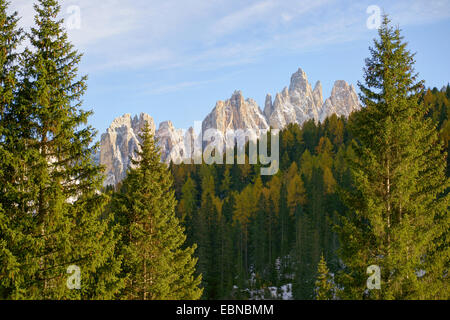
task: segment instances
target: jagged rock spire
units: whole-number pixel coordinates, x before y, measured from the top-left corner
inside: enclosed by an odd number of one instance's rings
[[[224,135],[229,130],[241,130],[253,129],[255,135],[250,139],[257,139],[261,131],[269,128],[282,129],[291,122],[301,125],[306,121],[311,119],[322,122],[332,114],[348,117],[352,112],[361,108],[354,86],[342,80],[336,81],[330,97],[323,102],[322,82],[317,81],[313,90],[308,80],[306,73],[300,68],[291,77],[289,88],[285,88],[273,98],[269,93],[265,100],[264,113],[254,99],[245,99],[242,91],[235,91],[229,100],[218,101],[211,113],[207,115],[202,124],[203,131],[213,128],[218,130]],[[100,163],[106,167],[106,184],[115,184],[125,177],[126,170],[130,164],[130,158],[135,155],[134,151],[139,145],[139,134],[146,122],[148,122],[161,150],[162,161],[167,162],[174,161],[192,153],[192,146],[197,138],[192,127],[186,133],[180,129],[176,129],[170,121],[161,122],[157,131],[152,117],[144,113],[132,118],[129,113],[114,120],[101,139],[100,153],[97,158]]]

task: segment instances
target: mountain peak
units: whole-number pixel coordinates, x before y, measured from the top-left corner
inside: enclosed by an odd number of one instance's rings
[[[320,120],[322,123],[325,119],[333,114],[340,116],[344,116],[348,117],[352,112],[360,109],[360,105],[358,97],[354,86],[349,84],[343,80],[337,80],[334,84],[331,95],[325,102],[320,116]]]
[[[224,101],[219,100],[212,111],[207,115],[202,124],[203,131],[213,128],[218,130],[224,137],[227,130],[251,130],[253,133],[250,139],[257,139],[263,131],[271,127],[275,129],[282,129],[292,122],[301,125],[308,120],[323,121],[332,114],[348,117],[350,113],[360,108],[358,97],[354,86],[343,80],[335,81],[330,97],[324,101],[321,81],[317,81],[313,90],[309,83],[307,75],[300,67],[291,77],[289,89],[286,87],[273,98],[271,94],[267,94],[263,113],[255,100],[250,98],[245,99],[241,90],[235,90],[229,99]],[[195,136],[194,130],[190,127],[185,136],[182,129],[176,129],[171,121],[163,121],[156,132],[153,118],[147,114],[141,113],[133,117],[128,113],[115,119],[107,130],[101,137],[100,153],[98,158],[101,164],[105,166],[107,175],[105,184],[115,184],[124,178],[127,169],[130,165],[130,158],[134,157],[140,141],[139,133],[147,122],[154,133],[161,151],[161,158],[163,162],[177,161],[192,153]],[[190,141],[190,146],[185,145],[185,141]]]
[[[314,91],[320,91],[321,93],[322,89],[322,85],[320,80],[318,81],[317,81],[314,87]]]
[[[291,76],[291,80],[289,90],[291,92],[296,91],[300,91],[305,92],[307,88],[308,84],[308,80],[306,74],[300,67],[297,72],[296,72]]]
[[[155,125],[154,120],[151,116],[145,113],[140,113],[138,118],[137,114],[133,119],[132,118],[131,125],[134,131],[140,133],[146,124],[148,124],[152,133],[155,133],[155,129],[156,129]]]
[[[218,130],[225,134],[226,130],[247,129],[254,129],[267,128],[268,126],[265,118],[255,100],[251,99],[245,100],[242,91],[235,91],[229,100],[222,101],[218,101],[215,108],[213,110],[205,119],[202,126],[204,131],[211,128],[219,129]]]
[[[240,90],[235,90],[232,95],[232,98],[239,97],[243,97],[243,92]]]
[[[113,129],[125,126],[127,127],[131,127],[131,114],[128,114],[128,113],[116,118],[115,118],[111,124],[109,129]]]
[[[323,105],[323,94],[322,85],[320,81],[317,81],[314,88],[313,93],[314,104],[318,107],[320,107],[320,109]]]
[[[268,118],[273,111],[272,97],[269,93],[268,95],[267,93],[265,101],[264,115]]]
[[[173,123],[169,120],[168,121],[164,121],[160,123],[159,128],[160,130],[166,128],[170,129],[174,129],[174,127]]]

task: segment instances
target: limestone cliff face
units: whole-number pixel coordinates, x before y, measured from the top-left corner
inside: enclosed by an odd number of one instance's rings
[[[106,167],[106,174],[105,185],[114,185],[124,178],[126,174],[126,171],[130,164],[130,157],[135,157],[135,151],[138,147],[139,143],[139,139],[138,134],[145,124],[147,120],[152,131],[155,132],[155,127],[153,119],[148,115],[141,113],[139,117],[132,118],[130,114],[126,114],[123,116],[115,119],[105,133],[101,136],[100,151],[99,159],[100,163]]]
[[[353,85],[349,85],[346,81],[341,80],[336,81],[332,90],[331,96],[326,100],[322,108],[320,116],[320,121],[322,122],[328,117],[334,114],[347,117],[353,112],[360,109],[360,105],[356,91]]]
[[[282,92],[277,94],[273,103],[271,95],[267,95],[265,105],[264,113],[270,126],[274,128],[281,129],[292,122],[301,125],[306,121],[312,119],[318,122],[322,122],[328,117],[334,114],[347,117],[354,111],[360,108],[359,101],[354,86],[342,80],[336,81],[330,97],[324,102],[321,82],[319,81],[315,84],[314,90],[309,83],[306,74],[301,68],[297,72],[292,75],[289,89],[285,88]]]
[[[170,161],[176,162],[182,160],[186,153],[184,141],[184,133],[182,129],[176,129],[173,125],[171,121],[166,121],[161,123],[155,135],[159,147],[161,152],[161,159],[163,162],[170,163]]]
[[[105,133],[101,137],[100,152],[97,156],[100,163],[105,166],[105,171],[106,177],[104,185],[114,185],[121,181],[126,175],[126,170],[131,164],[131,158],[136,158],[136,150],[139,150],[140,134],[147,121],[151,130],[158,142],[161,152],[161,161],[168,162],[184,152],[177,147],[183,136],[181,130],[176,130],[170,121],[164,122],[160,124],[159,128],[156,132],[153,118],[143,112],[139,116],[132,118],[130,114],[126,114],[123,116],[115,119]]]
[[[218,101],[215,107],[209,115],[205,119],[202,124],[202,129],[205,134],[208,129],[217,129],[222,135],[225,138],[227,132],[232,130],[239,135],[238,130],[242,130],[242,134],[245,134],[248,129],[249,139],[255,141],[260,135],[261,130],[268,129],[269,127],[266,119],[255,100],[251,99],[245,99],[241,91],[235,91],[230,99],[223,101]]]
[[[354,111],[361,107],[354,87],[343,80],[336,81],[330,97],[324,101],[321,82],[317,82],[313,89],[308,81],[306,73],[301,69],[291,76],[290,86],[277,94],[273,100],[271,95],[267,95],[263,113],[254,99],[245,99],[241,91],[235,91],[229,100],[218,101],[212,111],[206,117],[202,123],[202,129],[204,134],[210,129],[216,129],[224,137],[228,130],[240,131],[245,134],[248,129],[254,134],[247,137],[255,141],[260,135],[261,131],[269,128],[282,129],[292,122],[301,125],[306,121],[312,119],[317,122],[322,122],[328,117],[334,114],[347,117]],[[95,159],[106,167],[106,178],[105,185],[115,185],[125,177],[127,169],[130,165],[130,157],[135,157],[139,142],[139,134],[147,121],[161,150],[161,161],[168,163],[172,161],[179,164],[183,159],[194,157],[194,143],[199,149],[206,146],[208,142],[202,144],[194,131],[191,127],[186,133],[180,129],[176,129],[170,121],[161,122],[157,131],[153,118],[146,114],[142,113],[133,118],[128,114],[116,119],[102,136],[100,150]]]
[[[297,72],[292,75],[289,89],[285,88],[281,93],[277,93],[272,105],[270,96],[266,96],[266,103],[264,113],[268,120],[269,125],[273,128],[278,129],[282,129],[287,125],[293,123],[301,124],[310,119],[318,121],[323,102],[322,89],[320,82],[316,83],[314,91],[308,81],[306,73],[301,68]]]

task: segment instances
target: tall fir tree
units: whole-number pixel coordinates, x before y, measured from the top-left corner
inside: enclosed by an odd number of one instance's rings
[[[334,296],[332,279],[327,265],[326,261],[322,253],[320,261],[318,265],[317,278],[315,285],[316,300],[332,300]]]
[[[202,185],[201,204],[197,221],[197,232],[196,239],[198,239],[198,245],[202,247],[199,251],[199,266],[201,267],[203,276],[203,282],[207,290],[205,290],[204,296],[209,299],[217,299],[219,292],[220,278],[219,272],[219,267],[216,262],[219,257],[219,249],[220,245],[219,234],[219,209],[215,202],[215,184],[212,172],[214,170],[205,170],[202,179]]]
[[[341,193],[349,209],[348,213],[341,216],[341,223],[337,230],[340,236],[340,256],[345,266],[339,277],[343,298],[360,299],[366,298],[379,299],[423,299],[448,298],[449,236],[450,224],[448,210],[449,199],[448,188],[449,184],[445,174],[445,156],[435,128],[430,119],[424,118],[428,110],[418,101],[424,87],[414,70],[414,55],[408,51],[398,28],[392,28],[386,15],[379,31],[379,39],[374,40],[374,47],[370,49],[371,57],[366,60],[364,84],[359,83],[361,93],[360,97],[365,107],[353,119],[350,127],[358,142],[353,148],[357,156],[350,163],[356,189]],[[371,265],[378,265],[381,269],[381,290],[366,290],[366,269]]]
[[[194,236],[196,216],[198,211],[197,198],[197,191],[195,182],[189,174],[186,181],[182,187],[182,194],[181,199],[178,206],[179,214],[179,219],[183,220],[185,225],[188,244],[189,246],[194,244],[193,242]]]
[[[18,222],[17,212],[11,205],[15,195],[14,186],[10,184],[19,159],[15,151],[13,126],[13,122],[10,115],[15,108],[17,101],[16,97],[18,84],[18,69],[19,57],[17,51],[18,46],[23,39],[23,31],[17,27],[18,20],[17,11],[11,15],[7,13],[9,2],[0,0],[0,189],[0,294],[0,298],[12,297],[13,290],[21,285],[20,272],[20,250],[24,235]]]
[[[199,287],[201,280],[201,276],[194,276],[197,259],[193,257],[195,246],[183,248],[186,238],[184,230],[175,214],[176,201],[174,195],[172,179],[167,167],[160,160],[160,152],[154,141],[154,137],[147,123],[142,132],[140,149],[137,153],[137,160],[132,160],[133,168],[129,169],[120,191],[113,196],[113,205],[117,221],[120,227],[123,260],[123,274],[126,280],[126,286],[122,293],[122,298],[128,299],[151,300],[177,300],[181,299],[194,300],[201,298],[202,291]]]
[[[40,0],[35,6],[35,26],[27,36],[33,49],[25,49],[21,61],[21,82],[17,93],[15,107],[8,112],[9,135],[16,137],[7,142],[13,146],[19,157],[9,169],[7,185],[9,190],[7,214],[16,219],[11,224],[16,226],[21,237],[21,248],[13,248],[19,258],[15,261],[16,275],[14,287],[9,289],[8,298],[65,299],[113,298],[121,284],[117,275],[121,262],[113,257],[115,241],[114,233],[109,224],[109,218],[101,215],[108,198],[99,192],[102,185],[102,168],[94,163],[92,157],[98,145],[91,145],[96,132],[86,123],[91,113],[81,109],[83,95],[86,89],[86,77],[77,78],[77,67],[81,57],[68,40],[62,21],[57,19],[61,7],[56,0]],[[81,290],[69,290],[67,268],[72,265],[79,267],[81,274]]]

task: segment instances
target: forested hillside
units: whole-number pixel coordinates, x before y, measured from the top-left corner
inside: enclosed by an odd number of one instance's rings
[[[448,85],[439,90],[436,88],[428,89],[423,97],[423,102],[425,108],[429,109],[428,115],[433,121],[436,125],[440,136],[444,144],[447,149],[447,154],[450,154],[450,145],[449,147],[450,134],[450,85]],[[448,156],[447,158],[447,176],[449,176],[450,174],[449,170],[450,166],[450,161]]]
[[[364,67],[363,81],[359,86],[362,109],[342,118],[332,115],[321,123],[310,120],[301,125],[290,124],[279,133],[280,149],[279,171],[273,176],[261,175],[261,165],[239,164],[229,165],[185,164],[168,166],[161,162],[161,152],[149,123],[143,124],[135,154],[120,184],[104,187],[104,168],[93,160],[98,148],[95,129],[87,124],[92,112],[83,109],[83,96],[87,88],[87,77],[77,73],[82,56],[69,41],[62,21],[57,18],[61,8],[56,0],[38,0],[35,6],[35,28],[24,30],[18,27],[19,15],[8,13],[8,1],[0,0],[0,300],[89,300],[110,299],[141,300],[262,299],[449,299],[450,236],[449,193],[450,86],[427,90],[414,69],[414,55],[408,51],[398,28],[392,28],[386,15]],[[379,289],[367,288],[367,267],[379,268]],[[20,51],[25,40],[29,46]]]
[[[241,165],[177,165],[171,167],[175,183],[176,196],[178,200],[177,213],[187,230],[189,244],[198,243],[197,255],[199,259],[198,273],[203,273],[204,299],[247,298],[259,296],[272,297],[273,288],[279,288],[278,298],[282,297],[282,291],[291,286],[293,299],[311,299],[315,297],[314,290],[318,264],[323,253],[332,274],[340,268],[337,252],[339,242],[332,226],[336,221],[336,213],[346,210],[338,195],[338,189],[351,187],[352,183],[347,161],[355,156],[351,145],[354,140],[348,128],[352,119],[337,118],[334,114],[319,125],[310,120],[302,126],[290,125],[280,133],[280,172],[274,176],[261,176],[259,166]],[[429,108],[428,114],[436,125],[442,140],[448,148],[449,132],[449,112],[450,85],[440,89],[427,90],[423,98],[425,108]]]

